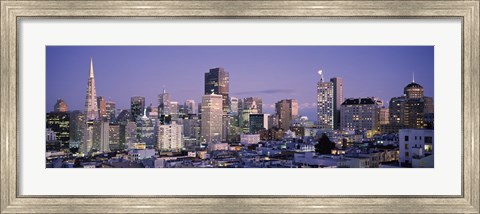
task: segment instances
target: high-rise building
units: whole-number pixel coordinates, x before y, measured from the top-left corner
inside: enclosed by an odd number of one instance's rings
[[[330,79],[330,83],[331,81],[333,85],[333,95],[334,123],[334,129],[337,130],[340,128],[340,111],[341,105],[343,102],[343,79],[339,77],[335,77]]]
[[[66,103],[63,99],[57,99],[57,101],[54,107],[54,111],[57,112],[67,112],[68,110],[68,105]]]
[[[110,101],[106,101],[105,104],[106,114],[111,123],[116,121],[116,103],[112,101],[108,100]]]
[[[131,112],[130,110],[131,119],[132,121],[136,121],[139,117],[142,117],[145,109],[145,97],[137,96],[133,97],[131,97]]]
[[[197,114],[189,114],[185,119],[184,117],[183,124],[184,135],[186,138],[190,138],[199,139],[201,135],[200,134],[201,121]]]
[[[318,125],[320,129],[327,129],[334,130],[335,103],[334,92],[334,87],[335,87],[333,82],[324,82],[323,74],[321,70],[318,72],[320,75],[320,80],[317,84],[317,119]],[[339,82],[337,78],[337,87],[341,80]]]
[[[90,64],[90,69],[88,82],[86,96],[85,108],[86,120],[97,120],[99,117],[98,111],[97,100],[95,84],[94,74],[93,63],[93,59],[91,59]]]
[[[262,107],[263,103],[261,98],[257,97],[246,97],[248,98],[243,98],[241,104],[242,104],[241,109],[244,110],[253,110],[253,112],[255,112],[259,114],[261,114],[263,109]]]
[[[201,121],[201,135],[204,140],[208,143],[213,142],[220,142],[222,139],[222,135],[223,129],[222,131],[223,106],[223,96],[218,94],[211,93],[202,97],[202,105],[201,110],[202,114]]]
[[[419,84],[413,81],[404,88],[404,95],[400,97],[395,97],[390,100],[389,107],[389,116],[390,118],[389,125],[401,128],[411,128],[422,129],[426,127],[425,118],[425,114],[433,114],[433,99],[430,97],[425,97],[423,87]]]
[[[71,112],[70,113],[70,129],[69,133],[70,137],[70,142],[74,142],[78,143],[82,142],[83,138],[83,134],[85,127],[86,122],[85,121],[85,116],[82,111],[76,110]]]
[[[99,113],[99,117],[102,118],[107,118],[108,116],[106,109],[106,102],[103,96],[98,96],[97,99],[97,104]]]
[[[344,101],[341,106],[341,124],[340,128],[343,130],[361,130],[359,131],[373,130],[376,128],[378,120],[378,110],[381,106],[381,101],[375,98],[368,97],[366,98],[349,98]]]
[[[229,104],[230,110],[229,110],[231,113],[238,114],[239,110],[239,99],[236,97],[230,97],[230,102]]]
[[[121,149],[120,146],[120,125],[116,124],[109,124],[109,143],[110,149],[118,150]]]
[[[138,142],[137,135],[137,127],[136,122],[130,121],[131,122],[127,122],[125,126],[125,140],[124,146],[129,149],[133,149],[134,144]]]
[[[222,95],[222,104],[223,112],[227,113],[229,109],[229,74],[228,72],[224,70],[225,69],[220,67],[218,68],[213,68],[208,71],[210,72],[205,73],[205,79],[204,94],[207,95],[213,93]]]
[[[285,99],[280,101],[275,104],[276,112],[276,113],[278,117],[278,127],[284,130],[284,131],[289,130],[291,124],[294,118],[298,117],[298,101],[295,99]]]
[[[85,109],[85,124],[83,134],[84,135],[82,143],[79,149],[79,151],[85,154],[89,154],[94,145],[94,134],[95,134],[94,130],[96,121],[98,121],[99,117],[98,107],[95,84],[93,64],[93,60],[91,57],[90,64],[90,68],[88,81],[86,94]]]
[[[179,113],[179,106],[178,102],[174,101],[171,101],[170,104],[170,114],[174,120],[178,119]]]
[[[185,111],[184,113],[188,115],[189,114],[196,114],[197,110],[197,107],[194,100],[186,100],[184,104]]]
[[[99,151],[102,152],[110,152],[110,148],[109,146],[110,142],[109,137],[110,137],[109,130],[110,132],[109,122],[108,120],[104,120],[100,122],[100,142]]]
[[[182,130],[183,126],[175,123],[174,121],[172,124],[164,125],[160,125],[159,124],[157,133],[158,137],[157,144],[157,148],[162,151],[180,151],[184,146],[183,138],[183,134]]]
[[[257,134],[262,130],[268,130],[268,122],[269,114],[250,114],[249,117],[249,130],[250,134]]]
[[[166,91],[166,89],[164,88],[162,93],[158,95],[158,113],[159,117],[162,115],[170,115],[171,113],[171,107],[169,95]]]
[[[154,148],[156,144],[156,138],[155,140],[156,135],[155,130],[155,125],[156,125],[153,120],[148,118],[146,115],[146,109],[145,109],[142,117],[137,118],[137,125],[136,123],[137,129],[137,138],[141,143],[145,143],[145,145],[149,148]]]

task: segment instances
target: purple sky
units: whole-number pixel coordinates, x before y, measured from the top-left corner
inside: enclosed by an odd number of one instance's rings
[[[342,77],[344,82],[344,98],[355,97],[380,97],[387,105],[390,98],[402,95],[404,86],[412,81],[412,74],[415,73],[415,81],[424,87],[426,96],[433,97],[434,71],[434,46],[428,46],[47,46],[46,51],[47,60],[46,65],[46,102],[47,112],[52,111],[57,98],[63,98],[67,103],[70,110],[84,110],[85,96],[89,71],[89,59],[93,57],[97,94],[117,103],[117,108],[129,108],[130,96],[145,96],[147,104],[157,105],[157,97],[164,85],[172,100],[182,103],[187,99],[193,99],[199,103],[203,92],[204,75],[210,68],[223,67],[230,73],[230,94],[240,98],[254,96],[263,98],[265,112],[273,113],[272,104],[282,99],[295,98],[299,100],[300,114],[308,116],[311,120],[315,118],[316,84],[319,80],[318,70],[322,68],[326,81],[333,77]]]

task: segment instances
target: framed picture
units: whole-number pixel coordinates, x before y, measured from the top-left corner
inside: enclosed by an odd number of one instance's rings
[[[1,0],[1,157],[1,213],[172,213],[238,213],[242,212],[279,213],[355,212],[366,213],[412,213],[479,212],[479,47],[479,1],[361,1],[129,1],[7,1]]]

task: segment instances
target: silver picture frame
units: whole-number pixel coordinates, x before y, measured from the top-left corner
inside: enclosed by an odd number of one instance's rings
[[[382,0],[372,1],[183,1],[49,1],[25,1],[1,0],[0,95],[1,104],[0,121],[0,164],[1,190],[0,213],[7,213],[335,213],[340,212],[359,213],[480,213],[479,158],[480,109],[479,30],[479,1],[386,1]],[[24,196],[18,194],[19,173],[17,169],[19,157],[18,148],[20,143],[18,128],[19,88],[18,21],[24,19],[30,19],[39,17],[60,19],[65,18],[125,18],[157,18],[161,17],[174,18],[283,18],[287,19],[314,18],[371,19],[388,18],[427,18],[431,19],[460,18],[462,22],[462,166],[462,194],[458,196],[304,196],[298,195],[276,196],[87,196]]]

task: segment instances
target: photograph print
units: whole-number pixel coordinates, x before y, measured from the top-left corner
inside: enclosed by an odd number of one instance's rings
[[[434,168],[434,46],[46,46],[46,168],[311,168],[318,171],[324,168]]]

